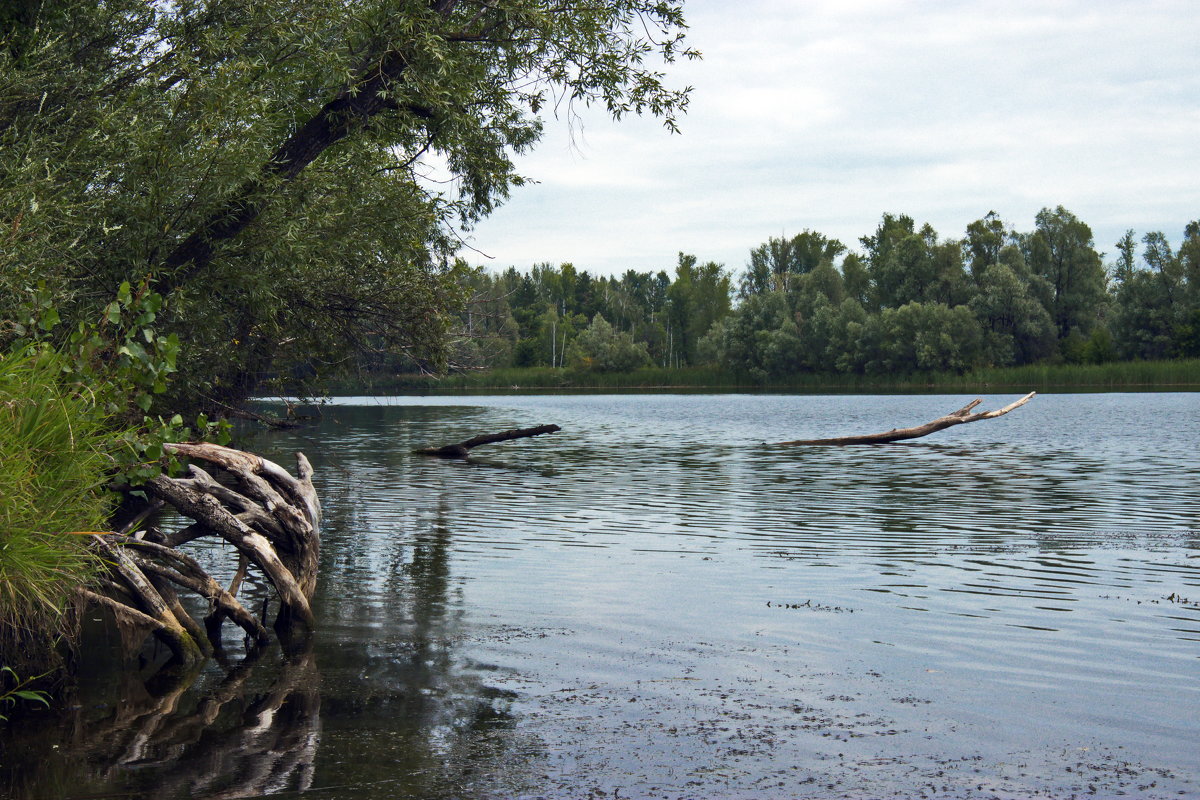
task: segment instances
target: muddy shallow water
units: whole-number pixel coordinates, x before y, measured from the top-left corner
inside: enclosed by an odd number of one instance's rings
[[[773,449],[762,442],[879,430],[923,422],[966,403],[961,396],[832,397],[664,395],[342,399],[312,428],[258,437],[252,448],[283,461],[298,448],[312,459],[325,509],[318,633],[310,649],[287,659],[273,649],[227,671],[214,664],[186,686],[154,674],[152,659],[115,674],[102,636],[92,648],[79,691],[62,698],[66,717],[29,719],[3,740],[0,795],[26,798],[299,796],[350,798],[629,797],[1189,797],[1200,792],[1200,396],[1196,394],[1042,395],[1007,417],[951,429],[903,446]],[[561,434],[481,448],[468,463],[413,456],[410,449],[543,422],[562,425]],[[987,397],[985,409],[1014,398]]]

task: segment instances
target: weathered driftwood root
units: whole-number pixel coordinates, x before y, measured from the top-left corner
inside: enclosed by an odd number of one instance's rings
[[[787,441],[778,444],[783,446],[802,445],[834,445],[881,444],[917,438],[957,425],[1000,417],[1023,405],[1035,396],[1036,392],[1032,392],[1002,408],[986,412],[970,413],[981,401],[977,399],[956,411],[920,426],[901,429],[893,429],[887,432],[865,435],[822,439]]]
[[[481,435],[456,444],[446,445],[441,447],[421,448],[414,451],[415,453],[446,458],[467,458],[470,450],[478,446],[521,438],[525,438],[557,432],[561,430],[560,426],[551,424],[530,428],[510,430],[495,434]]]
[[[275,622],[276,633],[285,638],[297,628],[310,631],[315,624],[310,602],[316,587],[319,538],[320,506],[312,482],[312,467],[302,453],[296,453],[298,478],[260,456],[210,444],[167,444],[168,451],[217,466],[230,476],[232,486],[224,485],[193,463],[186,478],[157,477],[143,486],[146,491],[195,523],[170,535],[151,530],[91,536],[96,549],[109,567],[109,576],[98,591],[82,590],[83,598],[112,608],[120,626],[150,631],[170,648],[177,661],[192,665],[221,648],[220,626],[226,617],[242,628],[251,642],[264,643],[271,638],[263,624],[236,599],[248,566],[254,566],[271,582],[279,596],[280,610]],[[201,536],[218,536],[233,545],[239,560],[231,586],[223,588],[195,559],[176,548]],[[177,588],[193,593],[207,601],[209,612],[202,627],[178,599]]]

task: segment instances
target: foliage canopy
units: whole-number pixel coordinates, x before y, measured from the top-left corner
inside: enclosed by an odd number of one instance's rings
[[[650,62],[698,55],[685,46],[681,0],[322,0],[34,0],[0,12],[0,305],[39,280],[47,282],[65,319],[90,318],[121,281],[149,281],[174,311],[161,325],[183,339],[176,406],[201,395],[220,402],[241,399],[260,378],[286,366],[310,371],[364,347],[400,351],[436,366],[444,361],[444,335],[462,299],[452,262],[459,229],[483,217],[525,180],[512,161],[541,136],[540,111],[568,112],[571,104],[600,104],[617,119],[629,113],[657,115],[672,129],[687,103],[688,89],[671,89]]]

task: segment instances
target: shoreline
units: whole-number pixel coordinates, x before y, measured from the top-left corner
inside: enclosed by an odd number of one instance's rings
[[[1118,362],[1096,365],[1035,365],[982,369],[960,375],[943,373],[895,376],[804,373],[786,379],[762,380],[706,367],[648,368],[629,373],[595,373],[548,367],[506,368],[436,377],[410,374],[370,375],[332,380],[318,388],[328,396],[429,393],[597,391],[674,391],[728,393],[915,393],[1023,391],[1200,391],[1200,359],[1146,362]],[[304,394],[288,387],[285,394]]]

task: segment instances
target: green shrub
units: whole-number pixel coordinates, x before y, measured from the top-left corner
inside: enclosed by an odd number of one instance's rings
[[[651,360],[645,342],[635,342],[629,333],[618,331],[597,312],[588,328],[578,335],[568,354],[568,361],[573,368],[589,372],[628,372],[649,364]]]

